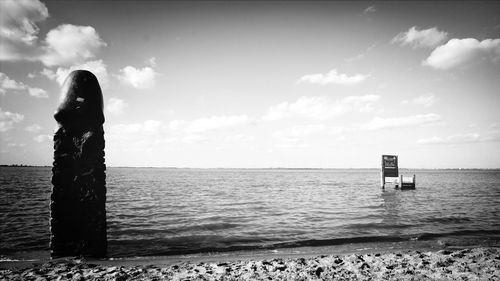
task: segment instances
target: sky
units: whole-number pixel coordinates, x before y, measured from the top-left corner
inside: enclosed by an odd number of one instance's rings
[[[91,70],[97,77],[104,95],[106,155],[106,166],[230,168],[302,167],[307,168],[379,168],[382,154],[399,155],[399,166],[405,168],[500,168],[500,3],[493,1],[384,2],[380,1],[362,2],[238,1],[234,2],[194,1],[68,1],[0,0],[0,164],[51,165],[53,157],[53,134],[57,126],[53,114],[59,102],[61,85],[68,74],[75,69]]]

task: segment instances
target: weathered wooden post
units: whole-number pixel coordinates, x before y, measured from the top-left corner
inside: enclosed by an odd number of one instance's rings
[[[107,237],[105,204],[106,198],[104,153],[105,148],[103,125],[104,121],[103,106],[103,96],[97,78],[89,71],[78,70],[71,72],[63,83],[61,101],[54,115],[59,127],[54,136],[54,156],[52,182],[53,186],[50,205],[51,215],[50,223],[51,233],[50,247],[51,251],[51,257],[74,256],[95,257],[105,257],[107,253]]]

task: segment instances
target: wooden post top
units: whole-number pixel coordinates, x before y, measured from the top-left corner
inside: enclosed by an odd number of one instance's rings
[[[69,74],[62,87],[60,103],[54,115],[54,117],[59,124],[66,129],[83,129],[91,127],[100,127],[104,123],[103,104],[103,97],[99,83],[95,75],[88,71],[84,70],[75,70]]]

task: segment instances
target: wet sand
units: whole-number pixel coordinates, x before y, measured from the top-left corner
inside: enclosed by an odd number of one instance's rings
[[[315,255],[304,250],[299,253],[288,252],[275,255],[271,254],[239,255],[211,255],[168,258],[160,258],[105,260],[63,259],[39,262],[0,263],[0,280],[500,280],[500,248],[495,247],[433,250],[397,249],[379,251],[374,249],[347,254],[325,254]]]

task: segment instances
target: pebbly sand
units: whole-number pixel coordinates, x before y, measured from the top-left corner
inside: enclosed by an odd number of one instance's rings
[[[500,248],[496,247],[434,250],[398,250],[391,252],[354,253],[341,255],[313,255],[301,257],[291,255],[279,257],[245,257],[239,260],[236,256],[209,258],[191,258],[187,260],[174,262],[170,259],[126,260],[102,260],[64,259],[33,263],[20,263],[0,264],[0,280],[500,280]]]

